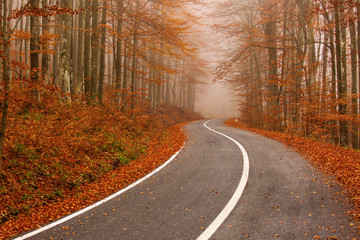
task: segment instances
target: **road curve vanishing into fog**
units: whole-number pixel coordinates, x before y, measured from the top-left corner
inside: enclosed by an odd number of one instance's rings
[[[326,239],[332,237],[336,239],[350,239],[358,237],[355,228],[355,223],[346,213],[351,207],[346,202],[339,186],[320,174],[303,159],[280,143],[249,132],[225,126],[222,120],[213,120],[204,125],[205,121],[191,122],[184,128],[189,140],[177,157],[157,173],[134,187],[104,203],[62,223],[33,235],[28,239],[173,239],[315,239]],[[215,219],[220,219],[215,229],[211,231]],[[250,164],[246,164],[246,153]]]

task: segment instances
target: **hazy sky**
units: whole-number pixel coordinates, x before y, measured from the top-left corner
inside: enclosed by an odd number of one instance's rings
[[[212,83],[213,76],[210,73],[207,80],[209,82],[209,86],[200,86],[203,91],[197,91],[196,111],[200,113],[205,117],[210,118],[227,118],[236,116],[235,98],[232,95],[230,90],[225,88],[222,84],[216,83],[217,84]],[[222,58],[221,53],[225,52],[227,48],[226,42],[222,38],[221,34],[215,32],[211,27],[211,25],[216,23],[216,20],[209,15],[214,11],[217,0],[206,0],[207,4],[196,10],[198,15],[201,17],[200,22],[203,26],[200,26],[200,39],[202,39],[202,45],[200,49],[200,57],[209,62],[210,71],[212,71]]]
[[[222,86],[224,85],[218,84],[212,84],[207,87],[203,93],[198,92],[197,100],[196,105],[196,111],[203,115],[204,117],[209,118],[226,118],[238,116],[236,114],[236,108],[234,102],[234,97],[231,97],[230,91]]]

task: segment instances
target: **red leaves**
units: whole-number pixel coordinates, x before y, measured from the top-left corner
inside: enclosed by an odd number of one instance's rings
[[[59,7],[58,5],[46,6],[43,8],[29,7],[29,5],[27,5],[23,7],[12,11],[10,16],[9,19],[16,19],[24,15],[25,16],[35,16],[52,17],[52,16],[68,14],[72,15],[77,14],[83,10],[75,10],[75,11],[67,7]]]

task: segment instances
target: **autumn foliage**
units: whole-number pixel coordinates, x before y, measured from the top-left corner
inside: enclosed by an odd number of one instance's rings
[[[293,149],[299,153],[319,169],[333,177],[339,183],[344,187],[354,205],[353,216],[358,220],[360,220],[360,183],[359,179],[360,177],[360,151],[345,148],[316,140],[310,138],[300,137],[293,134],[275,132],[252,128],[247,127],[247,125],[239,121],[235,121],[235,119],[230,119],[225,123],[231,126],[238,128],[245,129],[270,138],[280,142]]]

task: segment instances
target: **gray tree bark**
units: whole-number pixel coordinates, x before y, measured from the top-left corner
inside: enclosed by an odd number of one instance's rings
[[[91,101],[95,101],[96,97],[96,89],[97,81],[99,77],[98,75],[99,61],[99,44],[98,23],[98,0],[93,0],[92,3],[92,29],[93,29],[91,41],[91,72],[90,93],[90,97]]]
[[[35,83],[34,94],[35,94],[35,98],[37,102],[40,102],[40,94],[38,90],[37,89],[37,85],[39,82],[40,75],[39,72],[40,71],[39,66],[39,54],[40,46],[39,48],[40,29],[40,25],[39,16],[31,15],[30,18],[30,31],[31,35],[30,44],[30,60],[31,72],[30,74],[32,82]],[[39,8],[39,0],[33,0],[31,1],[30,2],[30,8],[35,9]]]
[[[105,72],[105,61],[106,41],[106,27],[107,9],[107,5],[105,0],[103,3],[103,10],[101,24],[102,24],[101,37],[101,47],[102,47],[100,55],[100,65],[99,82],[99,86],[98,99],[100,104],[102,105],[103,103],[104,84]]]

